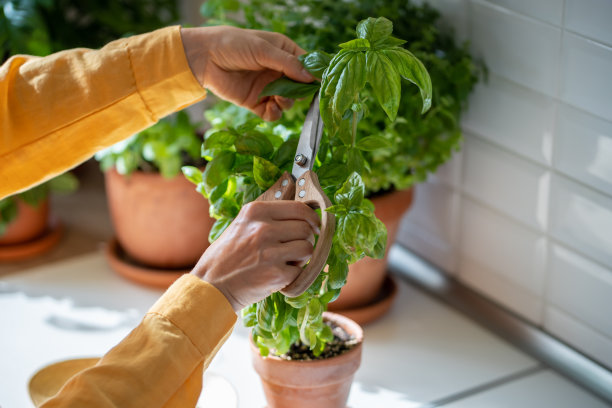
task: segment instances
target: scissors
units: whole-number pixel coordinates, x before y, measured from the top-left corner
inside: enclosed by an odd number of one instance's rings
[[[325,265],[331,248],[335,225],[335,215],[324,210],[332,205],[329,199],[323,191],[319,183],[317,175],[312,171],[322,135],[323,129],[323,122],[320,115],[319,106],[319,95],[317,91],[312,101],[304,123],[298,144],[291,174],[285,172],[276,182],[255,201],[295,200],[303,202],[314,209],[320,208],[322,215],[320,233],[313,254],[309,262],[295,280],[279,292],[289,297],[297,297],[306,291],[316,279]]]

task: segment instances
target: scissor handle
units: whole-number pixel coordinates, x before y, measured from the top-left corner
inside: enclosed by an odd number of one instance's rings
[[[280,291],[283,294],[289,297],[297,297],[306,291],[316,279],[324,267],[326,263],[331,247],[335,228],[335,215],[324,210],[331,206],[330,201],[321,188],[317,176],[314,172],[309,170],[304,173],[295,183],[295,200],[303,202],[314,209],[321,208],[321,230],[312,256],[309,262],[304,269],[294,281]]]
[[[258,197],[255,201],[265,201],[288,200],[293,200],[295,196],[295,182],[292,175],[286,172],[277,180],[278,181]]]

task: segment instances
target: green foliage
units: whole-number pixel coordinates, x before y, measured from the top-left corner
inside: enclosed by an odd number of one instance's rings
[[[121,175],[128,175],[138,169],[144,171],[157,171],[167,178],[171,178],[179,174],[182,166],[187,165],[202,165],[204,161],[200,160],[200,151],[202,143],[202,139],[196,131],[200,124],[191,122],[186,112],[181,111],[172,118],[165,118],[149,128],[96,154],[96,158],[100,163],[101,168],[104,172],[114,166]]]
[[[369,87],[362,93],[362,102],[372,99],[385,103],[383,110],[365,111],[363,104],[351,105],[351,110],[366,117],[358,122],[356,148],[361,137],[375,136],[386,141],[388,148],[375,150],[361,149],[361,156],[368,171],[361,174],[368,194],[381,190],[402,189],[422,181],[448,159],[459,146],[461,139],[459,120],[468,96],[478,79],[484,72],[484,65],[473,62],[466,45],[457,45],[452,33],[441,31],[438,26],[439,13],[426,3],[417,5],[408,0],[365,0],[322,2],[318,0],[251,0],[238,6],[234,0],[207,0],[205,4],[215,4],[201,11],[210,25],[225,24],[280,32],[295,40],[305,50],[322,50],[302,57],[304,65],[319,79],[330,60],[328,53],[334,53],[338,44],[347,52],[358,51],[368,56],[368,49],[391,48],[398,47],[393,50],[370,54],[370,65],[382,70],[396,70],[404,80],[414,79],[422,85],[417,93],[415,87],[402,87],[400,102],[396,109],[396,98],[386,99],[397,90],[397,79],[381,86]],[[304,110],[299,105],[279,121],[288,128],[303,120]],[[403,64],[404,60],[423,63],[434,86],[430,91],[417,73],[423,71],[419,66]],[[368,19],[372,15],[386,16],[393,24],[394,34],[402,39],[389,36],[389,25],[382,20]],[[208,116],[213,117],[222,114],[225,105],[215,106]],[[342,129],[340,136],[346,143],[351,136],[351,128]],[[236,123],[228,116],[224,122],[226,126],[234,126],[241,120],[235,110]],[[362,161],[357,153],[352,153],[353,163],[358,166]],[[342,106],[350,98],[347,94],[335,102]],[[430,102],[432,108],[421,116]],[[233,10],[230,19],[224,10]],[[431,92],[431,102],[423,96]],[[397,111],[397,119],[392,122],[393,113]],[[363,25],[354,30],[358,23],[363,20]],[[369,79],[377,80],[373,72]],[[354,80],[360,84],[361,77]],[[350,37],[358,37],[347,42]],[[403,48],[404,43],[410,51]]]
[[[431,98],[431,86],[427,72],[415,57],[404,53],[400,60],[385,57],[384,52],[400,52],[400,41],[391,37],[392,25],[386,18],[364,20],[358,27],[360,38],[343,43],[337,54],[314,52],[302,57],[303,64],[322,79],[311,84],[296,84],[285,78],[272,83],[264,93],[294,97],[311,94],[320,88],[320,106],[326,134],[321,143],[314,169],[317,173],[322,187],[333,203],[328,210],[336,215],[336,228],[326,270],[322,272],[307,292],[296,298],[288,298],[278,292],[243,311],[244,323],[253,327],[253,335],[263,354],[271,352],[282,354],[297,340],[309,346],[315,354],[322,352],[326,344],[333,336],[321,318],[329,302],[335,300],[347,279],[348,265],[366,256],[380,258],[384,256],[387,234],[384,224],[375,217],[373,204],[365,198],[366,188],[361,175],[368,166],[363,153],[376,153],[392,148],[390,142],[380,136],[357,137],[358,122],[367,118],[366,112],[381,110],[392,119],[400,102],[402,65],[409,66],[411,71],[405,75],[420,88],[425,108]],[[227,227],[243,205],[255,199],[278,179],[283,171],[290,171],[303,121],[303,113],[282,124],[266,123],[249,115],[240,117],[240,122],[234,121],[234,127],[227,126],[231,121],[236,108],[224,104],[226,112],[212,120],[212,128],[207,132],[202,152],[211,162],[200,175],[195,167],[184,167],[183,172],[210,201],[210,215],[217,219],[209,239],[214,240]],[[387,97],[394,101],[364,98],[366,83],[375,88],[382,83],[395,83],[388,91]],[[368,52],[389,65],[389,70],[378,72],[375,79],[369,74],[373,67],[368,64]],[[297,103],[302,113],[307,108],[309,100]]]
[[[0,200],[0,237],[4,234],[10,223],[16,219],[18,215],[17,199],[20,199],[32,207],[38,207],[48,196],[50,192],[67,193],[75,191],[78,187],[78,180],[72,173],[64,173],[50,180],[24,192]]]
[[[94,1],[90,0],[3,0],[0,4],[0,61],[7,59],[10,55],[23,54],[42,56],[65,49],[79,47],[98,48],[111,41],[128,35],[144,33],[173,23],[178,20],[178,6],[176,0],[133,0],[129,1],[117,0]]]

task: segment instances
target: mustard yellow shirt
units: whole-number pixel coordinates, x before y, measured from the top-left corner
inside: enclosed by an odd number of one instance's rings
[[[170,27],[147,34],[114,41],[100,50],[75,49],[40,58],[18,55],[11,58],[0,67],[0,199],[58,175],[91,157],[94,153],[151,125],[164,116],[202,99],[206,94],[191,72],[184,53],[179,27]],[[228,301],[217,289],[192,275],[186,275],[169,288],[134,330],[121,342],[100,359],[97,365],[72,377],[55,397],[43,403],[42,407],[194,407],[201,391],[202,373],[231,332],[237,317]]]

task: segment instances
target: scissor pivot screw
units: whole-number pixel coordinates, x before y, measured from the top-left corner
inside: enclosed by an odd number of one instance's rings
[[[308,159],[302,154],[297,154],[294,159],[295,163],[299,165],[299,166],[303,166],[307,163]]]

